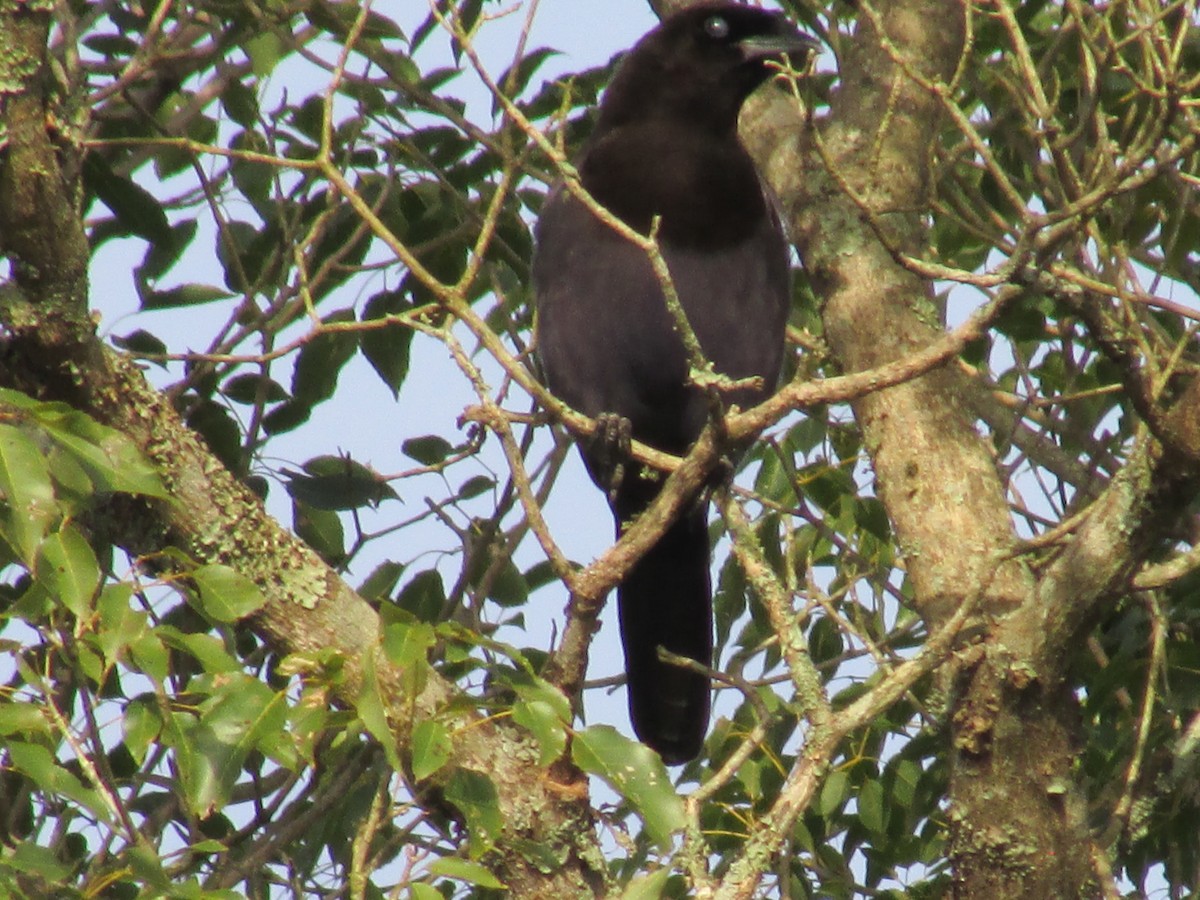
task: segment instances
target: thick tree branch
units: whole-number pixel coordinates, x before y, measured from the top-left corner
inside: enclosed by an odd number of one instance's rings
[[[930,285],[899,265],[877,231],[884,228],[890,245],[913,252],[921,245],[929,186],[928,159],[942,100],[905,75],[906,65],[922,71],[925,79],[947,82],[957,67],[962,49],[964,8],[958,2],[889,4],[876,18],[888,31],[888,47],[903,48],[903,60],[891,59],[870,15],[864,15],[855,38],[845,46],[841,88],[832,98],[830,115],[815,143],[788,100],[778,96],[744,124],[744,133],[782,199],[806,268],[823,302],[827,339],[846,372],[857,372],[910,355],[939,335]],[[930,623],[945,620],[961,601],[961,585],[980,580],[974,567],[1013,548],[1015,539],[1004,492],[990,448],[974,428],[974,416],[959,396],[952,372],[939,370],[901,385],[868,395],[852,404],[870,447],[879,490],[891,516],[914,587],[914,606]],[[995,613],[1013,609],[1027,596],[1032,582],[1015,559],[993,583],[982,610]],[[853,198],[841,185],[853,187]]]
[[[1032,625],[1023,613],[1037,602],[1033,574],[1019,554],[1003,485],[989,447],[974,428],[975,414],[961,394],[961,377],[949,370],[939,370],[853,401],[884,500],[906,559],[915,608],[931,624],[944,621],[964,602],[965,585],[988,584],[979,612],[999,625],[962,679],[952,718],[957,752],[952,800],[957,823],[953,853],[961,896],[1060,896],[1074,893],[1092,878],[1086,821],[1073,790],[1050,791],[1048,784],[1069,784],[1072,764],[1069,696],[1056,679],[1035,686],[1028,674],[1047,648],[1026,632],[1024,642],[1007,642],[1012,628]],[[908,355],[938,331],[931,283],[920,278],[897,255],[917,256],[923,248],[933,142],[962,53],[968,3],[909,0],[885,5],[863,4],[857,34],[842,47],[842,84],[831,100],[829,117],[809,139],[791,105],[778,98],[745,124],[747,137],[780,194],[807,269],[823,305],[827,341],[846,372],[860,371]],[[997,783],[1015,799],[1010,805],[994,803]],[[1028,834],[1028,842],[994,836]],[[1024,851],[1030,845],[1040,848],[1035,859]]]

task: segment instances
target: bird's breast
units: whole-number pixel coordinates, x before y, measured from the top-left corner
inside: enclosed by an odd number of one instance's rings
[[[703,250],[731,246],[749,238],[766,214],[765,203],[752,160],[734,134],[721,136],[702,131],[695,133],[654,124],[618,129],[593,141],[580,164],[582,185],[602,205],[639,233],[648,234],[656,217],[659,221],[658,234],[664,242]]]

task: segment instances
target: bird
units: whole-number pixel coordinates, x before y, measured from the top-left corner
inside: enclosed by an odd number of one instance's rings
[[[706,2],[671,15],[637,42],[619,64],[601,100],[595,125],[574,162],[580,184],[593,199],[632,229],[656,238],[684,313],[705,357],[718,374],[754,383],[722,394],[722,402],[745,409],[769,397],[780,377],[791,296],[790,251],[775,199],[737,135],[737,117],[746,98],[772,75],[771,60],[807,60],[817,44],[781,14],[732,2]],[[586,469],[608,498],[618,534],[653,502],[663,482],[629,458],[629,438],[670,454],[685,455],[713,413],[709,395],[689,381],[690,361],[646,252],[604,222],[563,184],[557,185],[542,206],[534,230],[535,347],[544,382],[556,397],[599,423],[598,435],[580,446]],[[713,626],[707,490],[692,497],[659,540],[634,564],[618,587],[620,631],[625,655],[630,718],[636,735],[672,766],[698,756],[709,726],[711,683],[707,674],[660,659],[658,647],[712,668]]]

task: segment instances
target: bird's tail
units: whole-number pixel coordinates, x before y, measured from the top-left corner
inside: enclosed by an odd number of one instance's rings
[[[706,504],[698,503],[666,531],[662,538],[635,564],[619,588],[618,597],[622,641],[625,649],[630,715],[636,734],[669,764],[684,763],[699,754],[707,729],[710,705],[710,678],[658,659],[658,646],[711,667],[713,647],[712,601],[709,571],[710,551],[706,521]]]

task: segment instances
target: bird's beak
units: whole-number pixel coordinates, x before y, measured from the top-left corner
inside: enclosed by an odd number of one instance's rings
[[[747,62],[777,58],[786,54],[795,62],[801,65],[806,64],[810,58],[818,52],[820,45],[816,39],[797,31],[792,33],[757,35],[746,38],[738,42],[738,47]]]

